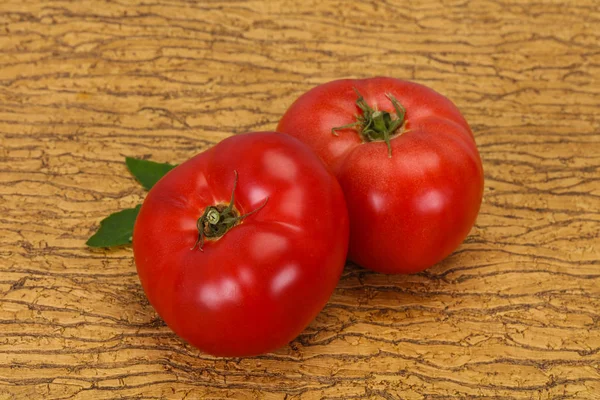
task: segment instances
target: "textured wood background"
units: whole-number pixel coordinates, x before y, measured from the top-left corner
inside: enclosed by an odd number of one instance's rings
[[[506,399],[600,399],[600,201],[600,2],[588,0],[530,2],[526,0],[417,2],[368,1],[178,1],[41,1],[1,0],[0,17],[0,399],[218,399],[420,399],[461,398]],[[327,308],[295,342],[275,353],[248,359],[215,359],[189,347],[172,334],[147,303],[136,276],[131,249],[89,250],[83,243],[108,213],[140,203],[145,193],[124,168],[124,156],[149,157],[158,161],[180,162],[232,134],[253,130],[272,130],[293,99],[314,85],[342,77],[365,77],[379,74],[411,79],[430,86],[453,99],[471,123],[485,164],[486,187],[481,214],[469,238],[452,257],[416,276],[383,276],[349,265]]]

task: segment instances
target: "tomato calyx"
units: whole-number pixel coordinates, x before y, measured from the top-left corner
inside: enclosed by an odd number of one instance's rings
[[[386,111],[381,111],[368,105],[364,98],[356,88],[353,88],[357,95],[356,105],[363,113],[355,115],[356,121],[342,126],[332,128],[332,135],[339,136],[337,131],[350,128],[354,128],[357,131],[363,142],[381,141],[385,141],[388,149],[388,158],[392,157],[392,150],[390,140],[393,137],[403,133],[405,122],[405,118],[406,110],[394,96],[388,93],[386,96],[390,101],[395,111],[395,119],[392,114]],[[403,129],[398,132],[401,127]]]
[[[234,170],[235,177],[230,201],[228,205],[220,204],[206,207],[202,215],[197,221],[198,237],[194,245],[190,250],[194,250],[197,246],[200,251],[203,251],[203,247],[205,238],[212,239],[217,239],[223,236],[231,229],[237,225],[245,218],[261,210],[267,203],[269,199],[268,196],[262,205],[246,214],[240,215],[234,206],[235,202],[235,191],[238,181],[238,173]]]

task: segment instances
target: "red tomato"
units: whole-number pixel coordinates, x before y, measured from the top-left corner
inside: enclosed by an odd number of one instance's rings
[[[277,130],[298,138],[309,145],[331,168],[341,184],[347,202],[350,219],[350,235],[349,258],[364,267],[386,273],[414,273],[432,266],[453,252],[465,238],[473,225],[479,210],[483,189],[483,173],[481,161],[471,130],[455,105],[445,97],[422,85],[391,78],[380,77],[363,80],[338,80],[313,88],[296,100],[281,119]]]
[[[226,356],[248,356],[275,350],[295,338],[317,315],[333,292],[345,264],[349,232],[347,210],[341,189],[336,179],[317,156],[306,146],[294,138],[274,133],[249,133],[228,138],[170,171],[150,191],[141,208],[134,227],[133,248],[139,277],[149,301],[172,330],[191,344],[213,355]],[[228,210],[233,191],[234,198]]]

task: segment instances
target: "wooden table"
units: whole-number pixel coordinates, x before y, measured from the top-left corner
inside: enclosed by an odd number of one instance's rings
[[[179,1],[40,1],[2,0],[0,14],[0,399],[220,399],[416,399],[465,398],[506,399],[600,399],[600,87],[599,2],[591,0],[478,2],[304,1]],[[146,194],[125,169],[124,156],[149,157],[158,161],[180,162],[234,133],[274,129],[279,117],[298,95],[317,84],[342,77],[365,77],[386,74],[427,84],[455,101],[471,124],[484,161],[486,183],[484,202],[476,225],[459,251],[440,264],[416,276],[384,276],[349,264],[328,306],[297,340],[275,353],[249,359],[221,359],[208,356],[183,343],[162,323],[146,300],[136,275],[131,249],[92,250],[83,245],[105,215],[139,203]]]

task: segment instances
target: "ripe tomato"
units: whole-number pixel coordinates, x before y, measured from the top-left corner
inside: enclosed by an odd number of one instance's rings
[[[363,80],[338,80],[313,88],[296,100],[281,119],[277,130],[295,137],[306,143],[329,165],[341,184],[347,202],[350,219],[350,235],[349,258],[364,267],[386,273],[414,273],[427,268],[442,260],[457,248],[473,226],[482,200],[483,184],[483,173],[481,161],[471,130],[455,105],[445,97],[422,85],[391,78],[380,77]]]
[[[270,132],[244,134],[231,137],[173,169],[151,189],[141,208],[134,227],[133,244],[136,265],[143,288],[151,304],[172,330],[191,344],[213,355],[228,356],[254,355],[277,349],[295,338],[314,318],[324,306],[337,284],[345,263],[349,232],[347,210],[341,189],[336,179],[317,156],[306,146],[294,138]]]

